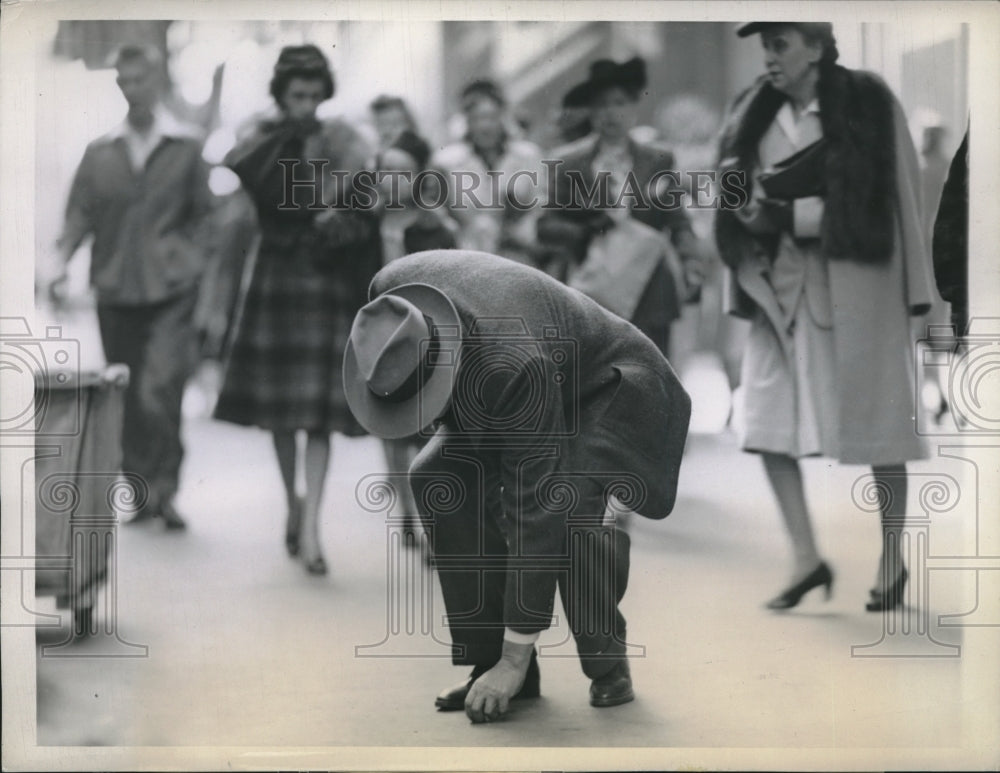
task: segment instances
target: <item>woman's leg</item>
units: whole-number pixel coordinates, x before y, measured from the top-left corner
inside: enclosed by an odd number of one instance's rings
[[[798,582],[817,568],[821,561],[816,546],[806,502],[801,470],[797,460],[787,455],[770,453],[763,453],[763,460],[770,484],[777,499],[785,525],[792,542],[794,561],[792,582]]]
[[[325,481],[330,461],[330,437],[327,433],[310,431],[307,436],[305,456],[305,471],[306,493],[303,513],[301,542],[303,559],[308,566],[322,557],[319,529],[319,513]]]
[[[287,509],[285,528],[285,543],[288,553],[292,556],[297,556],[299,549],[299,539],[301,516],[301,502],[296,492],[297,454],[296,435],[294,431],[279,431],[274,433],[273,439],[286,495]]]
[[[882,551],[874,591],[881,592],[893,584],[903,570],[903,564],[900,543],[904,523],[907,500],[907,481],[905,464],[873,467],[873,474],[880,499],[880,507],[882,538]]]
[[[290,512],[295,506],[296,452],[295,431],[274,431],[273,436],[273,441],[284,486]]]

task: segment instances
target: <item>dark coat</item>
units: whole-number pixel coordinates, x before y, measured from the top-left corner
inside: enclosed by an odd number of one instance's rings
[[[202,146],[196,129],[171,120],[162,141],[150,155],[142,171],[133,170],[121,129],[114,131],[89,143],[72,183],[61,244],[75,250],[92,233],[90,277],[100,303],[132,306],[158,303],[181,294],[198,282],[208,264],[204,246],[206,221],[211,209],[211,196],[207,183],[208,169],[201,156]]]
[[[682,206],[673,207],[659,206],[651,188],[658,184],[668,184],[668,190],[677,191],[677,185],[661,173],[676,170],[673,154],[667,150],[630,141],[629,146],[636,192],[643,205],[639,205],[633,200],[632,217],[659,231],[667,231],[683,262],[697,259],[696,243],[686,210]],[[539,236],[544,240],[545,231],[560,220],[587,228],[599,213],[581,199],[579,185],[570,181],[578,178],[589,191],[595,185],[593,166],[598,150],[597,141],[582,143],[562,159],[556,170],[549,196],[550,204],[539,225]],[[631,321],[646,333],[661,333],[681,314],[677,282],[667,263],[662,263],[653,275]],[[670,197],[661,192],[659,202],[670,203]],[[658,335],[652,335],[658,341]]]
[[[377,219],[370,212],[309,208],[313,201],[332,202],[339,195],[347,202],[347,192],[332,191],[333,170],[351,173],[362,170],[369,151],[359,134],[343,121],[318,122],[310,133],[297,137],[288,123],[266,117],[255,122],[227,158],[256,207],[261,239],[255,262],[226,357],[226,375],[215,410],[215,418],[276,431],[307,430],[358,436],[365,433],[349,409],[343,389],[341,366],[354,315],[364,303],[368,285],[382,262]],[[306,163],[296,169],[296,179],[316,179],[314,190],[304,184],[290,193],[296,207],[285,204],[286,187],[280,158],[326,162],[325,174],[314,176]]]
[[[406,283],[427,283],[450,297],[458,312],[466,335],[446,427],[482,453],[500,453],[504,512],[515,524],[522,555],[553,556],[562,551],[570,505],[561,502],[614,493],[627,507],[651,519],[665,518],[673,508],[690,413],[690,400],[664,356],[634,327],[585,296],[537,270],[497,256],[459,250],[423,252],[394,261],[376,275],[370,290],[371,298]],[[556,579],[550,572],[548,578],[535,584],[524,604],[530,609],[544,609],[552,600]],[[558,494],[568,488],[576,493],[564,501]]]
[[[952,305],[952,321],[958,335],[964,334],[968,321],[968,155],[969,134],[968,129],[961,144],[952,161],[942,193],[934,225],[933,240],[933,260],[936,283],[942,297]]]

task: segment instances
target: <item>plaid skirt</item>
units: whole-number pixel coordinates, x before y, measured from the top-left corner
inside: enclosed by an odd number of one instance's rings
[[[226,358],[225,377],[214,414],[216,419],[278,431],[305,430],[358,436],[366,434],[349,409],[342,384],[343,357],[354,316],[366,299],[367,285],[355,271],[323,270],[309,260],[268,247],[266,237],[261,248]]]

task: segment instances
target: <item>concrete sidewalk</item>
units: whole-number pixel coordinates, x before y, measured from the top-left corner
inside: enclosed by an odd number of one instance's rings
[[[862,609],[874,576],[879,547],[878,516],[861,512],[851,499],[852,485],[865,469],[808,462],[805,470],[820,544],[837,575],[831,602],[817,590],[789,614],[768,613],[761,604],[787,583],[787,544],[758,459],[739,452],[729,436],[691,437],[675,513],[660,523],[632,517],[632,574],[623,608],[634,647],[635,702],[615,709],[592,709],[568,632],[558,623],[541,640],[542,699],[521,703],[505,722],[474,727],[462,713],[436,713],[433,696],[467,672],[451,667],[437,586],[425,596],[434,635],[388,635],[387,528],[381,515],[364,512],[354,497],[359,478],[382,469],[381,445],[374,439],[336,439],[324,510],[323,539],[331,576],[314,579],[283,548],[283,496],[268,434],[201,419],[187,422],[187,459],[180,508],[191,524],[186,534],[164,533],[159,523],[119,528],[117,634],[127,642],[148,647],[147,658],[90,658],[93,642],[80,642],[64,652],[84,657],[38,657],[38,745],[323,747],[327,746],[872,748],[961,746],[963,739],[961,628],[939,628],[938,614],[971,608],[968,583],[943,571],[931,586],[928,607],[902,614],[903,621],[930,620],[930,630],[911,629],[903,642],[916,657],[854,657],[852,647],[882,643],[866,652],[890,656],[902,633],[886,638],[886,619]],[[958,551],[965,536],[956,518],[933,524],[934,543]],[[68,635],[67,627],[38,630],[39,646],[56,644]],[[960,462],[938,459],[932,470],[960,476]],[[38,599],[38,611],[53,612],[51,599]]]

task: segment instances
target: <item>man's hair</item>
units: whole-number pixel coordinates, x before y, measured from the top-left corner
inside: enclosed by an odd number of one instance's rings
[[[369,105],[370,110],[374,113],[378,113],[393,109],[399,109],[406,113],[409,113],[406,103],[401,97],[383,94],[375,98]]]
[[[151,45],[129,43],[121,46],[115,51],[112,61],[112,66],[117,69],[125,64],[136,63],[142,63],[152,70],[157,70],[162,66],[164,58],[159,49]]]

